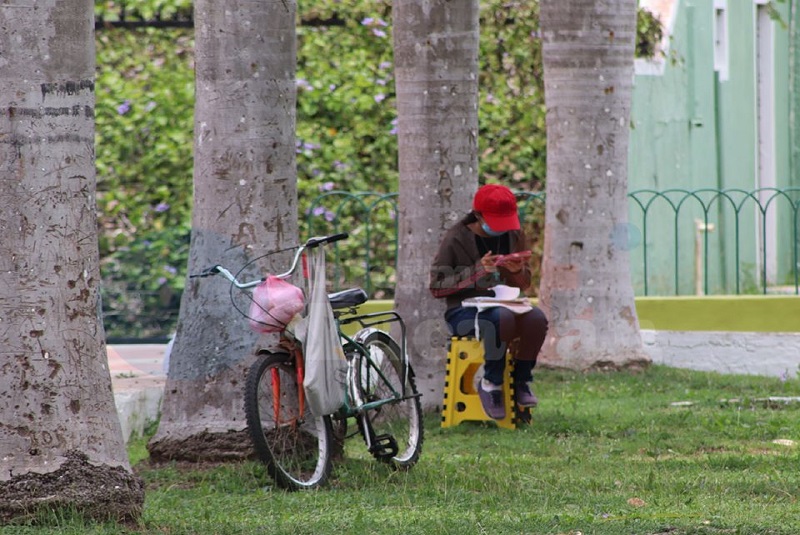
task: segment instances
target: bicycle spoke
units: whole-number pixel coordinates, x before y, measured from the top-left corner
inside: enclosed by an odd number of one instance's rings
[[[256,451],[279,486],[291,490],[316,487],[324,483],[330,471],[331,426],[329,417],[320,418],[312,416],[302,399],[302,385],[299,381],[302,376],[297,370],[294,358],[282,353],[263,358],[256,362],[249,373],[246,388],[245,406],[248,424]]]

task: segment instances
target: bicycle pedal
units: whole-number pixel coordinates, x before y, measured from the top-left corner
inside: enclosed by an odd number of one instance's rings
[[[388,434],[376,435],[369,450],[371,454],[377,457],[387,459],[396,456],[399,450],[397,442],[393,436]]]

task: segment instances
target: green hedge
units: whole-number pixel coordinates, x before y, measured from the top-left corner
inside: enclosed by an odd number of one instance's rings
[[[173,327],[184,281],[190,229],[193,119],[193,32],[189,29],[105,29],[97,32],[97,146],[98,202],[106,327],[109,338],[147,338],[167,335]],[[312,200],[329,190],[397,192],[395,91],[392,73],[391,2],[383,0],[318,0],[298,2],[300,21],[335,19],[345,23],[337,26],[298,25],[298,65],[297,156],[300,217],[303,233]],[[500,181],[520,190],[542,190],[545,172],[545,118],[537,3],[528,1],[482,0],[481,24],[479,142],[482,181]],[[128,16],[169,18],[190,13],[191,2],[184,0],[137,0],[126,7]],[[120,3],[97,2],[96,15],[104,20],[119,18]],[[653,25],[640,18],[641,40],[654,42]],[[378,225],[388,231],[394,223],[393,210],[382,211]],[[330,208],[320,205],[316,214],[332,219]],[[351,270],[356,273],[365,269],[363,261],[355,260]],[[375,251],[377,265],[381,263],[381,251]]]

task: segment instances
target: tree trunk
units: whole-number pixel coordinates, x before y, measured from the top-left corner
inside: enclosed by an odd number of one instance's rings
[[[130,519],[140,515],[144,498],[142,482],[131,473],[112,394],[100,308],[94,154],[94,65],[93,2],[82,0],[78,2],[17,3],[0,9],[0,110],[0,280],[0,523],[42,509],[69,508],[91,517]]]
[[[417,382],[426,408],[439,405],[442,399],[447,332],[443,317],[444,303],[434,299],[428,290],[429,269],[441,236],[467,212],[478,183],[477,137],[479,13],[479,0],[471,0],[454,3],[446,0],[394,0],[393,11],[394,50],[398,114],[399,184],[400,229],[396,294],[396,308],[408,324],[408,349],[417,377]]]
[[[649,361],[643,350],[630,275],[628,245],[627,160],[636,22],[636,0],[543,0],[540,7],[547,114],[547,168],[545,240],[541,286],[541,302],[551,324],[543,353],[542,364],[570,368],[614,368],[644,365]]]
[[[249,260],[279,248],[298,243],[295,153],[295,0],[271,0],[260,2],[198,0],[195,4],[196,38],[196,83],[194,205],[188,273],[194,273],[218,263],[235,272]],[[152,459],[222,460],[249,457],[252,449],[246,430],[243,403],[244,374],[259,341],[231,303],[229,282],[219,277],[211,279],[189,279],[183,294],[174,346],[172,350],[159,430],[148,446]],[[275,272],[286,270],[291,257],[286,254],[270,256],[260,267]],[[251,270],[242,275],[247,279],[263,276],[265,272]],[[238,306],[247,312],[248,297],[239,295]]]

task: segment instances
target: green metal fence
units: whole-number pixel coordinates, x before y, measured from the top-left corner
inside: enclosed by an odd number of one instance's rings
[[[687,294],[798,293],[798,213],[800,209],[800,188],[761,188],[753,190],[704,188],[693,190],[675,188],[659,191],[648,189],[632,191],[628,196],[632,203],[631,222],[642,232],[641,250],[632,255],[633,272],[639,270],[643,295]],[[671,284],[662,284],[653,292],[653,281],[664,281],[656,272],[672,276]],[[687,283],[689,273],[694,273],[694,280]]]
[[[634,288],[638,295],[658,295],[776,293],[800,294],[800,188],[784,189],[731,190],[699,189],[636,190],[629,193],[630,207],[629,225],[620,236],[613,235],[608,238],[629,250]],[[329,277],[334,290],[360,285],[375,299],[392,299],[394,295],[399,230],[396,193],[337,191],[328,191],[313,199],[303,219],[303,232],[308,236],[348,231],[352,238],[333,245],[328,263]],[[541,239],[545,202],[543,192],[517,192],[521,218]],[[162,318],[165,338],[174,327],[178,299],[156,310],[142,309],[142,317]]]
[[[343,242],[337,242],[330,253],[328,276],[335,289],[355,284],[360,285],[370,295],[376,298],[390,298],[394,296],[394,288],[398,245],[399,225],[397,215],[397,193],[363,192],[352,192],[333,190],[316,197],[306,211],[306,232],[308,237],[348,231],[350,238]]]
[[[625,231],[625,244],[630,250],[632,277],[636,294],[643,295],[729,294],[778,292],[800,294],[800,276],[798,262],[798,228],[800,224],[800,189],[761,188],[749,191],[738,189],[705,189],[669,189],[661,191],[645,189],[630,192],[630,222]],[[330,191],[314,199],[306,215],[308,236],[348,230],[353,238],[334,250],[330,275],[335,288],[358,284],[376,298],[393,298],[398,242],[397,193]],[[530,224],[532,218],[542,218],[545,199],[543,192],[517,192],[521,218]]]

